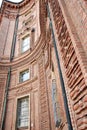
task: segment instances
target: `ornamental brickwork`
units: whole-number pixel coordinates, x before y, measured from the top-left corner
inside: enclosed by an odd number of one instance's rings
[[[19,3],[15,3],[4,0],[1,7],[0,12],[0,130],[87,130],[87,35],[87,4],[86,0],[71,0],[73,1],[67,0],[25,0]],[[21,101],[27,97],[28,99],[28,107],[23,108],[24,106],[19,105],[19,101]],[[28,110],[28,115],[26,115],[26,110]],[[25,39],[29,38],[28,41]]]

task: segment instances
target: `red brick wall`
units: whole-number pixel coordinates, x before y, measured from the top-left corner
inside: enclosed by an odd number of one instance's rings
[[[77,32],[82,45],[83,45],[83,47],[85,51],[85,52],[87,56],[87,50],[86,52],[87,48],[87,6],[85,2],[83,1],[85,0],[78,0],[80,1],[74,0],[71,1],[71,2],[68,0],[64,0],[66,4],[67,9],[70,15],[70,17],[71,17]]]
[[[19,17],[19,23],[18,27],[16,44],[15,51],[15,57],[12,62],[8,62],[10,54],[14,30],[15,21],[15,17],[19,8],[14,4],[13,7],[10,3],[10,6],[4,6],[2,21],[0,27],[0,69],[0,122],[2,113],[5,88],[6,87],[7,71],[6,66],[11,66],[11,78],[8,95],[8,100],[6,110],[5,126],[5,130],[14,130],[16,125],[17,101],[17,99],[27,95],[31,96],[30,97],[30,128],[28,129],[35,130],[56,130],[57,128],[55,127],[54,118],[52,99],[52,91],[51,86],[52,88],[51,66],[53,61],[57,87],[57,97],[60,107],[60,113],[62,121],[62,125],[61,130],[67,130],[67,123],[61,86],[60,81],[58,70],[57,62],[54,49],[52,42],[51,32],[49,28],[49,21],[46,21],[46,8],[45,1],[36,2],[36,5],[33,0],[26,4],[20,6]],[[67,0],[49,0],[50,4],[50,8],[52,21],[57,45],[61,67],[62,72],[65,85],[66,94],[67,96],[69,109],[72,123],[73,129],[78,130],[87,130],[87,117],[86,119],[87,112],[86,107],[87,109],[87,72],[87,55],[86,57],[87,51],[87,43],[86,45],[87,39],[86,35],[87,33],[87,25],[86,2],[79,0],[80,1],[72,0],[73,1]],[[34,27],[35,27],[35,36],[36,40],[32,49],[21,55],[20,51],[21,39]],[[35,7],[33,11],[37,10],[36,11],[36,18],[28,25],[31,27],[28,31],[27,28],[22,26],[24,20],[25,22],[29,16],[25,17],[26,11],[32,12],[32,7]],[[19,83],[19,73],[26,68],[30,68],[30,79],[22,83]],[[34,26],[31,24],[35,22]],[[11,14],[8,13],[9,10]]]
[[[7,75],[8,71],[7,68],[3,67],[0,66],[0,125],[1,127],[1,122],[2,116],[3,106],[5,94],[6,85]]]
[[[84,36],[82,32],[80,36],[80,32],[78,33],[77,27],[78,28],[80,29],[80,25],[82,27],[81,23],[80,23],[82,19],[81,18],[78,14],[77,21],[75,15],[79,12],[77,10],[76,14],[73,10],[74,10],[74,5],[73,6],[72,2],[66,2],[67,4],[62,0],[60,2],[60,0],[58,1],[50,1],[51,5],[52,16],[54,31],[56,39],[58,51],[59,51],[59,55],[61,63],[62,71],[65,84],[69,108],[72,122],[73,128],[80,130],[82,129],[86,129],[86,124],[85,119],[86,121],[86,115],[85,110],[86,112],[86,107],[84,103],[84,99],[86,98],[86,92],[87,94],[86,87],[86,80],[85,76],[86,72],[86,60],[87,57],[85,52],[86,52],[83,46],[83,43],[79,37],[83,38],[81,36],[82,34],[84,38],[84,40],[86,40],[86,36],[85,34]],[[69,6],[68,8],[68,4],[71,4],[73,7],[73,9],[71,9]],[[86,29],[83,25],[83,29],[86,35],[86,30]],[[78,5],[75,1],[75,6],[79,6]],[[78,26],[75,28],[77,22],[78,22]],[[80,21],[79,22],[78,17],[80,17]],[[75,19],[73,18],[75,16]],[[72,16],[73,13],[73,16],[72,18]],[[70,8],[70,10],[68,9]],[[67,49],[68,47],[68,51]],[[85,69],[83,69],[84,67]],[[80,7],[79,8],[80,10]]]
[[[0,27],[0,40],[1,38],[0,43],[0,56],[3,61],[4,59],[8,61],[10,56],[11,49],[13,37],[14,30],[15,20],[12,20],[7,18],[3,16],[2,21]]]

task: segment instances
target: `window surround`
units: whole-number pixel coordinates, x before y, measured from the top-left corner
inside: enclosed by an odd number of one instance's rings
[[[21,55],[29,51],[30,51],[31,47],[31,32],[29,30],[29,33],[27,32],[23,34],[22,33],[20,34],[19,43],[19,55]],[[22,51],[22,43],[24,38],[27,38],[25,37],[30,37],[30,48],[23,52]]]
[[[18,52],[19,56],[20,56],[26,53],[26,52],[30,52],[34,46],[35,44],[36,37],[36,33],[35,26],[32,26],[30,29],[23,33],[22,34],[22,29],[20,32],[19,37],[18,41],[19,39],[19,45]],[[22,47],[23,39],[27,37],[30,37],[30,45],[28,50],[27,48],[27,50],[22,52]]]
[[[19,66],[21,67],[17,68],[17,81],[16,85],[21,85],[31,80],[32,76],[31,78],[31,64],[26,64],[28,65]],[[19,82],[20,72],[26,71],[24,70],[29,70],[30,75],[30,79],[27,80],[23,82]]]
[[[36,61],[32,63],[32,74],[31,74],[33,78],[37,77],[38,73],[38,65]]]
[[[29,111],[29,97],[23,97],[25,98],[18,99],[17,104],[17,128],[28,128],[28,123],[29,119],[28,121],[29,115],[28,117]]]
[[[18,80],[19,78],[19,83],[21,83],[25,82],[30,79],[30,69],[28,68],[24,69],[23,70],[19,72],[19,77]],[[28,78],[24,77],[28,75],[26,75],[27,73],[28,72],[29,76],[28,74],[29,77]],[[25,80],[25,78],[26,78],[26,79]]]
[[[29,50],[30,49],[31,39],[29,35],[26,35],[26,36],[22,38],[21,43],[21,53],[23,53]],[[27,49],[25,48],[28,47]]]
[[[14,121],[16,122],[16,129],[19,130],[23,128],[23,129],[27,129],[30,130],[30,117],[31,119],[30,110],[30,93],[28,94],[26,94],[18,96],[15,101],[16,107],[14,107],[15,109],[15,117]],[[18,127],[17,129],[17,115],[18,105],[17,107],[18,101],[19,99],[26,98],[24,97],[28,97],[29,104],[28,102],[29,108],[29,117],[28,121],[29,119],[28,123],[28,127]],[[14,128],[15,130],[15,125]]]

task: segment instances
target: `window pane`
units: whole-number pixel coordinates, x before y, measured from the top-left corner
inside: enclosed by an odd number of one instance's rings
[[[23,73],[23,81],[27,81],[25,80],[29,79],[29,73],[25,73],[24,75]]]
[[[25,45],[22,49],[22,52],[24,52],[28,50],[29,49],[29,45],[26,46]]]
[[[29,98],[27,97],[19,100],[18,99],[18,103],[17,114],[17,127],[24,127],[28,126],[29,116]]]
[[[20,82],[22,82],[27,80],[31,77],[30,76],[29,70],[26,70],[20,73]]]
[[[24,45],[27,45],[30,41],[30,37],[27,37],[24,39],[23,40]]]
[[[22,42],[22,49],[21,47],[22,52],[23,52],[27,51],[30,47],[30,37],[25,37]]]

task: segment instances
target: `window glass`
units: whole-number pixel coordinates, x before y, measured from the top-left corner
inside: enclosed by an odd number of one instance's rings
[[[22,53],[28,50],[29,48],[30,50],[30,37],[28,36],[22,39],[22,45],[21,49]]]
[[[20,72],[20,76],[19,81],[22,82],[26,81],[26,80],[30,79],[30,75],[29,70],[24,70],[26,71]]]
[[[18,100],[17,113],[17,127],[28,127],[29,117],[29,97],[26,97]]]

